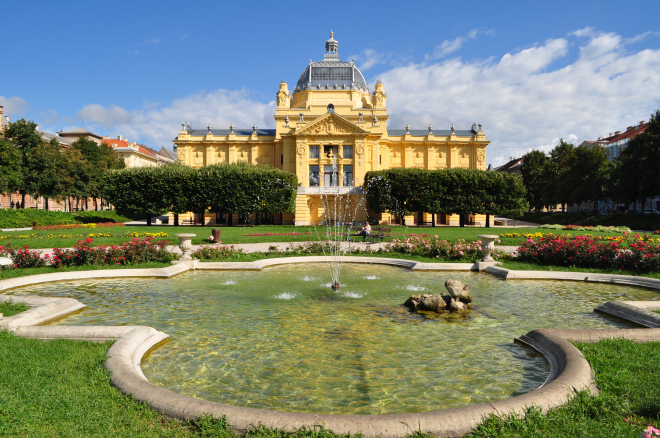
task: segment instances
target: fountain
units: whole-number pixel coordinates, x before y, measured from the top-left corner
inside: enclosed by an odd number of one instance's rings
[[[351,181],[348,175],[339,172],[337,161],[338,156],[333,154],[332,171],[329,180],[324,180],[327,185],[317,188],[323,208],[323,220],[325,228],[325,240],[317,228],[317,224],[311,221],[318,240],[328,242],[328,245],[322,245],[323,254],[329,257],[327,264],[331,279],[331,289],[337,291],[342,287],[339,279],[346,251],[341,245],[345,242],[349,243],[351,228],[355,223],[360,207],[364,207],[362,199],[355,198],[355,202],[351,202],[350,191],[361,192],[360,188],[354,187],[354,181]],[[319,185],[320,179],[310,172],[309,181],[311,187]],[[343,185],[339,186],[340,177]]]
[[[191,271],[168,279],[122,278],[36,284],[7,292],[76,298],[90,307],[55,322],[56,325],[150,325],[169,334],[172,340],[152,351],[142,364],[144,373],[151,382],[185,395],[240,406],[298,412],[334,414],[387,414],[418,412],[490,402],[530,391],[543,383],[548,374],[543,358],[510,342],[511,338],[534,328],[588,328],[629,327],[625,323],[591,313],[594,307],[612,299],[640,300],[657,298],[657,292],[629,286],[555,281],[502,281],[485,274],[452,271],[449,276],[469,285],[476,304],[470,313],[416,314],[401,306],[401,298],[411,293],[436,293],[448,275],[436,272],[413,271],[399,267],[352,264],[342,271],[341,291],[329,291],[318,264],[305,264],[273,266],[264,271]]]

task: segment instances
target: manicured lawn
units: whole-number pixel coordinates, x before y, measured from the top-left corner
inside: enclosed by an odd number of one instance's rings
[[[197,235],[192,239],[193,244],[209,243],[208,239],[211,235],[211,229],[217,227],[130,226],[132,227],[65,230],[59,231],[15,231],[0,234],[0,245],[10,244],[15,247],[22,247],[26,245],[33,248],[73,247],[79,240],[89,237],[94,239],[93,245],[118,245],[134,237],[145,237],[156,234],[155,240],[167,240],[174,244],[178,242],[175,233],[192,233]],[[520,236],[501,238],[501,245],[518,245],[527,240],[524,234],[543,233],[579,235],[589,233],[577,231],[562,231],[533,228],[503,228],[417,227],[392,226],[392,238],[404,238],[412,234],[434,237],[436,234],[439,238],[451,241],[462,239],[469,241],[478,240],[478,235],[515,233]],[[296,242],[325,239],[326,227],[300,226],[272,226],[265,225],[252,227],[221,227],[221,242],[227,244],[273,242]],[[592,233],[601,236],[620,236],[620,233]]]
[[[601,392],[596,398],[582,393],[565,406],[555,409],[546,416],[532,410],[525,420],[514,417],[488,419],[475,433],[468,435],[475,438],[498,437],[567,437],[625,437],[638,438],[641,431],[649,425],[659,426],[660,420],[660,343],[637,344],[631,341],[619,340],[608,340],[593,344],[580,343],[576,345],[583,353],[595,372],[596,383]]]
[[[169,420],[142,404],[123,395],[109,384],[109,376],[104,368],[105,354],[111,343],[100,344],[67,340],[42,341],[17,337],[7,332],[0,332],[0,369],[13,371],[0,373],[0,436],[33,437],[236,437],[337,437],[329,431],[309,430],[292,434],[261,428],[244,435],[238,435],[227,429],[224,421],[206,419],[184,423]],[[660,343],[637,344],[628,341],[616,340],[590,344],[577,344],[593,367],[601,394],[595,398],[581,393],[568,404],[551,412],[547,417],[532,411],[527,419],[488,419],[471,437],[639,437],[642,429],[650,424],[657,425],[659,421],[660,390]]]

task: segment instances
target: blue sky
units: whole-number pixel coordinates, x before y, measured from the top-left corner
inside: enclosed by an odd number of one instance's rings
[[[619,130],[645,119],[660,106],[660,1],[451,2],[185,2],[85,2],[16,1],[3,3],[3,61],[0,67],[0,103],[12,120],[26,117],[52,133],[81,126],[103,135],[121,135],[155,148],[170,147],[184,120],[196,127],[225,125],[273,127],[274,95],[282,78],[293,87],[310,59],[321,60],[330,29],[334,30],[341,60],[355,60],[371,87],[377,79],[383,80],[391,116],[389,127],[449,127],[468,128],[474,121],[482,123],[490,141],[487,162],[498,165],[533,148],[548,150],[562,137],[577,143]]]

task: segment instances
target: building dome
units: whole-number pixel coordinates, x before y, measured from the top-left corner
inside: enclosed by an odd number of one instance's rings
[[[311,61],[300,77],[296,86],[292,92],[316,89],[322,90],[327,89],[354,89],[363,92],[369,92],[366,82],[362,74],[353,62],[346,62],[339,60],[338,53],[338,41],[333,38],[333,34],[331,31],[331,37],[326,42],[326,51],[324,59],[318,62]]]

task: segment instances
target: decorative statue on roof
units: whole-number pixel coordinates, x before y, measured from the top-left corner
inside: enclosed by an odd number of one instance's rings
[[[386,106],[386,95],[383,89],[383,85],[381,80],[377,80],[375,87],[375,90],[373,94],[372,103],[373,101],[374,108],[382,108]]]
[[[277,108],[281,108],[288,109],[290,106],[290,95],[288,90],[288,86],[285,80],[281,80],[279,91],[277,93]]]

